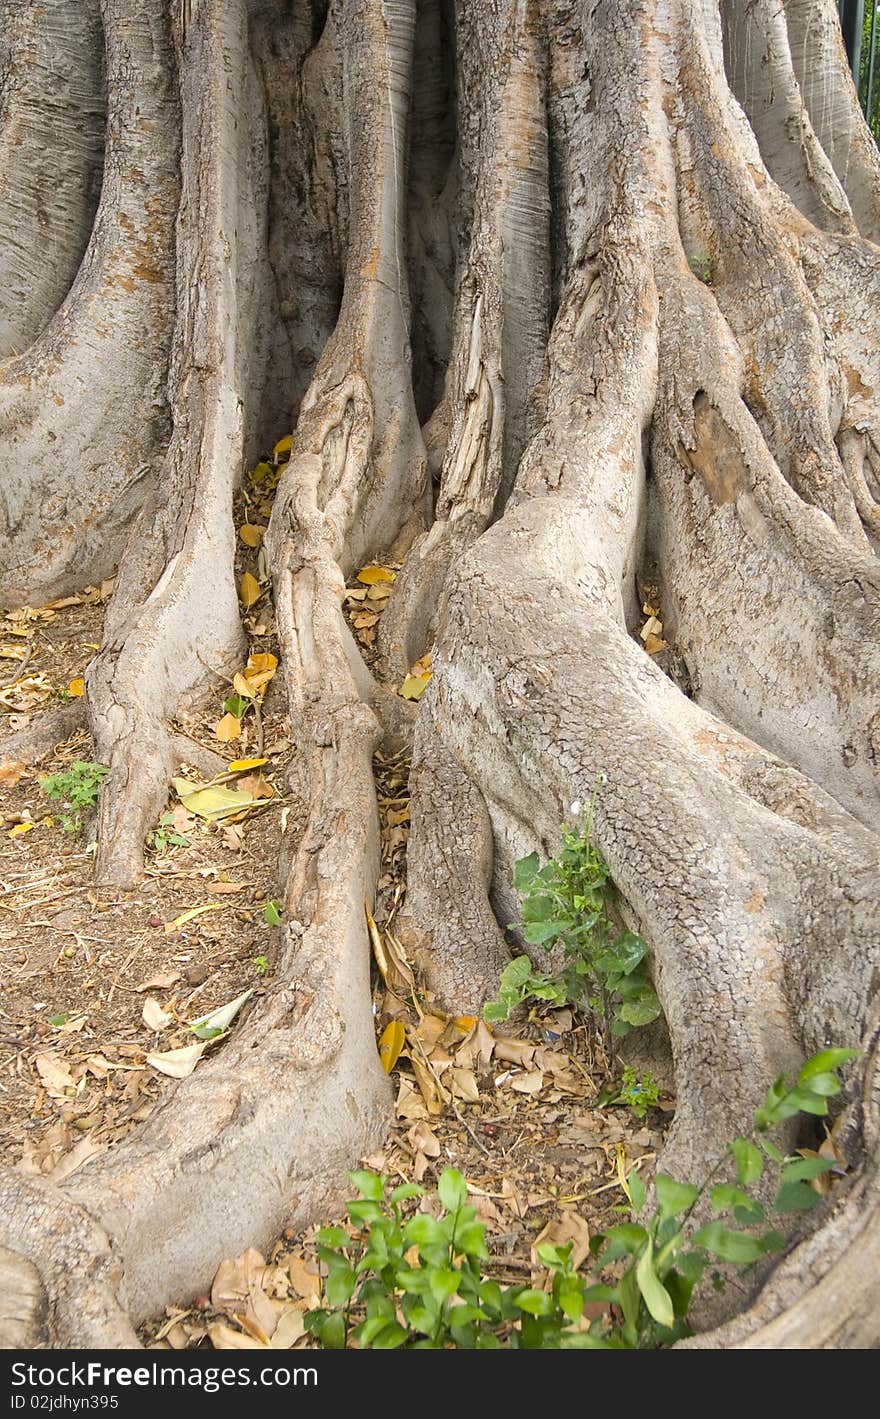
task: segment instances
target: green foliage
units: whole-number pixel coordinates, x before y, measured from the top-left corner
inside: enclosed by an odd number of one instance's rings
[[[522,922],[517,924],[528,944],[551,948],[560,942],[563,949],[563,967],[560,975],[536,972],[528,955],[513,959],[501,975],[498,1000],[487,1004],[483,1013],[488,1022],[506,1019],[513,1008],[529,998],[555,1005],[567,1004],[592,1010],[603,1023],[607,1035],[624,1036],[631,1027],[648,1023],[660,1014],[660,1003],[648,978],[645,961],[648,946],[636,933],[618,930],[609,913],[615,896],[609,868],[590,838],[589,821],[582,830],[563,828],[561,854],[541,867],[537,852],[515,863],[514,883],[522,897]]]
[[[268,959],[265,955],[258,955],[253,958],[253,964],[259,976],[269,974],[270,966]]]
[[[692,271],[702,283],[709,284],[712,280],[712,261],[709,252],[705,250],[701,250],[689,256],[689,265]]]
[[[276,926],[280,924],[282,919],[280,905],[277,901],[269,899],[265,902],[263,915],[266,923],[270,926]]]
[[[648,1071],[639,1072],[634,1067],[625,1067],[620,1083],[601,1090],[596,1099],[597,1106],[622,1104],[630,1108],[638,1118],[645,1118],[649,1109],[658,1103],[660,1087]]]
[[[764,1176],[765,1158],[778,1170],[773,1211],[780,1215],[813,1206],[820,1200],[808,1181],[831,1169],[832,1161],[818,1156],[785,1158],[763,1135],[807,1104],[809,1113],[827,1114],[827,1097],[840,1088],[836,1069],[857,1056],[854,1050],[827,1050],[807,1061],[794,1083],[778,1078],[755,1115],[752,1137],[735,1139],[701,1185],[687,1184],[660,1173],[655,1180],[656,1203],[647,1215],[645,1187],[635,1172],[627,1181],[633,1216],[591,1239],[592,1278],[580,1276],[571,1264],[572,1247],[541,1244],[536,1253],[548,1272],[545,1286],[502,1286],[482,1274],[486,1260],[485,1228],[467,1202],[467,1184],[458,1172],[447,1168],[438,1180],[439,1216],[420,1210],[405,1219],[402,1203],[424,1195],[418,1184],[402,1184],[386,1195],[387,1179],[365,1169],[349,1175],[360,1196],[348,1204],[349,1227],[325,1227],[318,1232],[318,1256],[325,1269],[323,1306],[306,1313],[305,1325],[324,1348],[342,1349],[353,1339],[360,1348],[558,1348],[638,1349],[664,1347],[690,1334],[688,1314],[694,1292],[708,1272],[713,1285],[723,1285],[714,1262],[749,1267],[783,1246],[782,1234],[768,1225],[767,1209],[748,1190]],[[690,1218],[703,1198],[715,1217],[695,1230]],[[586,1303],[607,1302],[605,1314],[588,1323],[583,1317]]]
[[[40,786],[49,798],[62,801],[64,806],[69,812],[62,817],[61,826],[66,832],[79,832],[82,827],[82,813],[96,806],[101,783],[109,770],[102,764],[76,761],[69,770],[41,779]]]
[[[190,839],[186,836],[175,831],[169,831],[173,829],[174,819],[174,812],[166,812],[161,818],[158,826],[152,834],[152,842],[157,852],[163,853],[171,846],[189,846]]]

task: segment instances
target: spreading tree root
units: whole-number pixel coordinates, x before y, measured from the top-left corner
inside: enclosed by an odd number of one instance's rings
[[[236,477],[281,376],[265,367],[277,319],[283,371],[306,390],[266,541],[296,753],[290,784],[303,828],[286,846],[284,944],[278,977],[232,1036],[127,1139],[58,1184],[0,1175],[5,1343],[125,1345],[145,1315],[204,1286],[222,1257],[318,1215],[347,1167],[381,1137],[390,1095],[373,1043],[365,917],[379,867],[372,751],[404,730],[362,662],[340,611],[345,580],[367,555],[407,558],[379,635],[379,671],[395,680],[435,635],[434,672],[416,723],[407,915],[400,921],[438,993],[461,1013],[493,994],[505,960],[512,860],[528,850],[554,851],[560,823],[599,789],[591,828],[619,889],[622,915],[646,937],[673,1053],[678,1103],[661,1166],[697,1180],[741,1131],[771,1079],[828,1042],[863,1049],[844,1118],[852,1172],[737,1316],[699,1345],[874,1345],[878,1294],[877,870],[880,373],[877,163],[830,27],[833,2],[715,6],[702,0],[527,0],[331,0],[296,31],[269,1],[193,2],[172,19],[158,0],[102,0],[108,80],[104,186],[89,248],[62,308],[0,376],[0,408],[12,472],[4,485],[6,590],[14,603],[105,572],[130,534],[101,650],[86,679],[96,756],[109,765],[100,811],[98,876],[133,882],[178,749],[168,727],[180,695],[240,655],[231,504]],[[434,123],[445,85],[413,106],[414,30],[423,17],[430,35],[453,35],[458,178],[411,120]],[[687,664],[688,699],[635,641],[647,567],[659,578],[664,628]],[[439,351],[446,311],[424,310],[457,254],[445,385],[419,371],[420,430],[409,339]],[[278,21],[278,42],[300,67],[295,99],[265,94],[253,55]],[[311,149],[300,174],[268,184],[267,128]],[[138,402],[113,419],[83,373],[104,390],[121,351]],[[427,178],[407,175],[407,152],[424,154],[454,233],[444,243],[430,217]],[[412,264],[405,248],[408,193],[420,214]],[[814,93],[802,65],[813,52],[831,98]],[[293,345],[320,332],[324,353],[297,361]],[[290,258],[285,218],[305,234]],[[60,411],[74,433],[57,456]],[[137,104],[154,128],[124,123]]]

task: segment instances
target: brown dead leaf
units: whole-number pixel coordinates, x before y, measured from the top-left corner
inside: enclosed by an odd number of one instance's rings
[[[415,1028],[414,1033],[424,1046],[429,1049],[438,1042],[447,1027],[447,1021],[439,1016],[430,1013],[424,1015]]]
[[[456,1051],[456,1062],[461,1068],[486,1068],[497,1049],[498,1043],[482,1020],[478,1020],[472,1031],[461,1043]]]
[[[272,784],[259,773],[255,773],[242,776],[236,780],[236,786],[251,794],[254,800],[268,800],[275,796],[275,790]]]
[[[304,1257],[292,1253],[287,1259],[287,1269],[291,1285],[297,1295],[312,1303],[317,1304],[320,1294],[321,1283],[318,1275],[309,1268]]]
[[[50,1097],[57,1099],[64,1099],[76,1088],[76,1082],[66,1061],[53,1054],[46,1053],[36,1055],[33,1062],[42,1083]]]
[[[537,1246],[545,1241],[557,1246],[566,1245],[569,1241],[573,1243],[571,1258],[572,1264],[577,1271],[589,1255],[590,1231],[587,1223],[573,1208],[563,1207],[556,1218],[551,1219],[535,1239],[531,1253],[533,1265],[540,1266],[537,1256]]]
[[[503,1202],[516,1218],[523,1219],[527,1210],[527,1206],[524,1202],[521,1195],[514,1182],[508,1177],[502,1178],[501,1195]]]
[[[454,1095],[467,1102],[475,1103],[479,1101],[479,1088],[474,1074],[471,1070],[458,1067],[453,1067],[450,1071],[450,1079]]]
[[[264,1343],[253,1338],[242,1331],[234,1328],[222,1322],[211,1322],[207,1328],[208,1334],[214,1349],[263,1349],[268,1348],[268,1342]]]
[[[181,979],[180,973],[176,971],[158,973],[134,988],[138,994],[151,989],[168,989]]]
[[[433,1158],[439,1157],[441,1152],[440,1141],[426,1120],[419,1120],[406,1132],[406,1139],[413,1152],[421,1151],[426,1157]]]
[[[544,1075],[539,1069],[527,1072],[515,1075],[510,1081],[510,1087],[520,1093],[531,1095],[537,1095],[544,1086]]]
[[[91,1158],[106,1150],[107,1144],[96,1142],[89,1133],[80,1139],[69,1151],[62,1156],[51,1170],[49,1175],[53,1183],[60,1183],[67,1179]]]
[[[444,1098],[437,1080],[431,1072],[414,1053],[410,1059],[411,1065],[419,1088],[430,1116],[438,1116],[443,1112]]]
[[[420,1091],[408,1076],[400,1074],[398,1092],[395,1104],[396,1116],[405,1121],[411,1122],[427,1119],[428,1115],[426,1107]]]
[[[535,1054],[536,1046],[526,1041],[512,1038],[499,1038],[495,1043],[494,1053],[497,1060],[515,1064],[525,1067],[531,1063]]]
[[[296,1305],[289,1305],[282,1313],[273,1332],[271,1339],[271,1349],[290,1349],[304,1336],[305,1330],[304,1310]]]
[[[215,1309],[232,1314],[243,1313],[252,1290],[259,1289],[266,1269],[266,1262],[261,1253],[252,1247],[239,1256],[223,1260],[215,1273],[211,1289],[211,1302]]]
[[[26,771],[26,765],[22,762],[10,759],[3,759],[0,763],[0,786],[8,788],[17,784]]]

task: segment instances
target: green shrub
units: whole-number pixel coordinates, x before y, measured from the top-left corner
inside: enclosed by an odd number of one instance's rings
[[[65,808],[71,810],[62,817],[61,826],[66,832],[79,832],[82,827],[82,813],[96,806],[100,787],[109,769],[102,764],[76,761],[69,770],[41,779],[40,784],[44,793],[53,800],[61,800]]]
[[[809,1059],[792,1085],[780,1075],[756,1112],[751,1136],[735,1139],[701,1185],[682,1183],[662,1173],[656,1177],[654,1211],[647,1212],[645,1186],[635,1172],[627,1179],[630,1218],[591,1239],[593,1279],[580,1276],[571,1265],[572,1246],[538,1245],[537,1257],[548,1270],[546,1287],[503,1286],[483,1274],[489,1256],[483,1225],[467,1202],[466,1180],[451,1168],[439,1177],[440,1216],[419,1211],[405,1219],[402,1204],[424,1194],[417,1184],[405,1183],[386,1194],[387,1179],[365,1169],[349,1175],[360,1196],[347,1205],[350,1226],[323,1227],[317,1234],[318,1255],[326,1271],[322,1306],[306,1313],[306,1327],[324,1348],[343,1348],[353,1341],[361,1348],[658,1348],[691,1334],[688,1315],[695,1290],[717,1261],[749,1268],[785,1244],[782,1234],[769,1225],[772,1212],[780,1216],[816,1205],[820,1198],[808,1183],[833,1167],[833,1161],[819,1156],[785,1157],[766,1136],[770,1129],[800,1111],[819,1116],[827,1114],[829,1097],[841,1090],[836,1071],[857,1054],[850,1049],[827,1049]],[[777,1171],[775,1197],[770,1211],[751,1193],[768,1164]],[[587,1302],[607,1303],[606,1314],[588,1323],[582,1319]],[[693,1212],[704,1198],[714,1216],[697,1228],[692,1222]],[[717,1270],[710,1277],[721,1286]]]
[[[589,820],[583,829],[562,828],[562,851],[541,868],[537,852],[515,863],[514,885],[522,895],[522,921],[516,924],[528,944],[550,949],[561,942],[564,966],[559,974],[536,972],[528,955],[515,957],[500,976],[499,999],[484,1006],[484,1018],[491,1022],[507,1019],[512,1009],[529,998],[556,1006],[567,1004],[591,1010],[608,1035],[624,1036],[631,1027],[651,1022],[661,1013],[660,1003],[648,977],[645,962],[647,944],[633,932],[619,930],[610,915],[615,893],[607,864],[591,840]]]

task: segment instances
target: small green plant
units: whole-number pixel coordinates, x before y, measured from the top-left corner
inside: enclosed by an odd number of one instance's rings
[[[265,955],[258,955],[253,958],[252,962],[259,976],[264,976],[270,971],[270,965],[268,959]]]
[[[512,1009],[530,998],[557,1006],[566,1004],[592,1010],[608,1036],[624,1036],[631,1027],[647,1024],[661,1013],[660,1003],[648,977],[645,962],[647,944],[632,931],[621,931],[609,915],[615,892],[607,864],[590,839],[590,817],[582,830],[563,827],[561,853],[541,867],[537,852],[515,863],[514,884],[522,896],[522,922],[517,924],[528,944],[550,948],[561,942],[564,966],[559,974],[536,972],[528,955],[516,956],[500,975],[499,999],[484,1006],[484,1018],[490,1022],[507,1019]]]
[[[467,1202],[467,1184],[458,1172],[447,1168],[439,1179],[440,1216],[420,1211],[404,1220],[402,1204],[424,1194],[419,1185],[404,1183],[385,1197],[386,1178],[365,1170],[349,1175],[360,1196],[347,1206],[350,1227],[323,1227],[317,1235],[318,1255],[326,1271],[322,1306],[306,1313],[305,1325],[323,1347],[341,1349],[353,1338],[360,1348],[659,1348],[691,1334],[688,1315],[693,1295],[709,1268],[713,1285],[722,1286],[715,1262],[750,1267],[785,1244],[781,1232],[767,1225],[770,1218],[813,1207],[821,1199],[809,1183],[835,1166],[832,1160],[817,1155],[785,1157],[766,1135],[771,1129],[800,1112],[826,1116],[829,1098],[840,1091],[837,1069],[858,1055],[854,1050],[827,1048],[806,1062],[793,1084],[780,1075],[755,1113],[752,1134],[733,1140],[701,1185],[682,1183],[662,1173],[655,1178],[656,1206],[646,1215],[646,1187],[635,1171],[626,1180],[632,1218],[591,1239],[593,1280],[579,1275],[571,1264],[572,1246],[538,1245],[536,1254],[548,1271],[546,1287],[504,1286],[482,1275],[488,1256],[484,1228]],[[751,1192],[768,1164],[777,1170],[775,1197],[770,1212]],[[587,1302],[603,1302],[608,1309],[589,1324],[582,1316]],[[696,1228],[691,1218],[700,1203],[707,1202],[713,1218]]]
[[[64,808],[70,811],[62,817],[61,825],[65,832],[79,832],[82,827],[82,812],[94,809],[97,803],[100,786],[109,770],[102,764],[76,761],[68,771],[40,779],[41,788],[50,799],[63,801]]]
[[[712,262],[710,253],[703,249],[692,254],[689,258],[689,266],[698,279],[706,285],[712,282]]]
[[[280,904],[275,900],[270,899],[265,902],[263,915],[267,925],[272,926],[276,926],[280,924],[282,919]]]
[[[174,812],[166,812],[161,818],[158,826],[152,834],[153,845],[158,853],[163,853],[171,846],[188,846],[191,841],[188,837],[176,831],[172,831],[174,823]]]
[[[645,1118],[649,1109],[657,1105],[660,1092],[659,1086],[648,1071],[640,1072],[633,1067],[629,1066],[624,1069],[620,1082],[600,1091],[596,1100],[598,1106],[622,1104],[630,1108],[637,1118]]]

